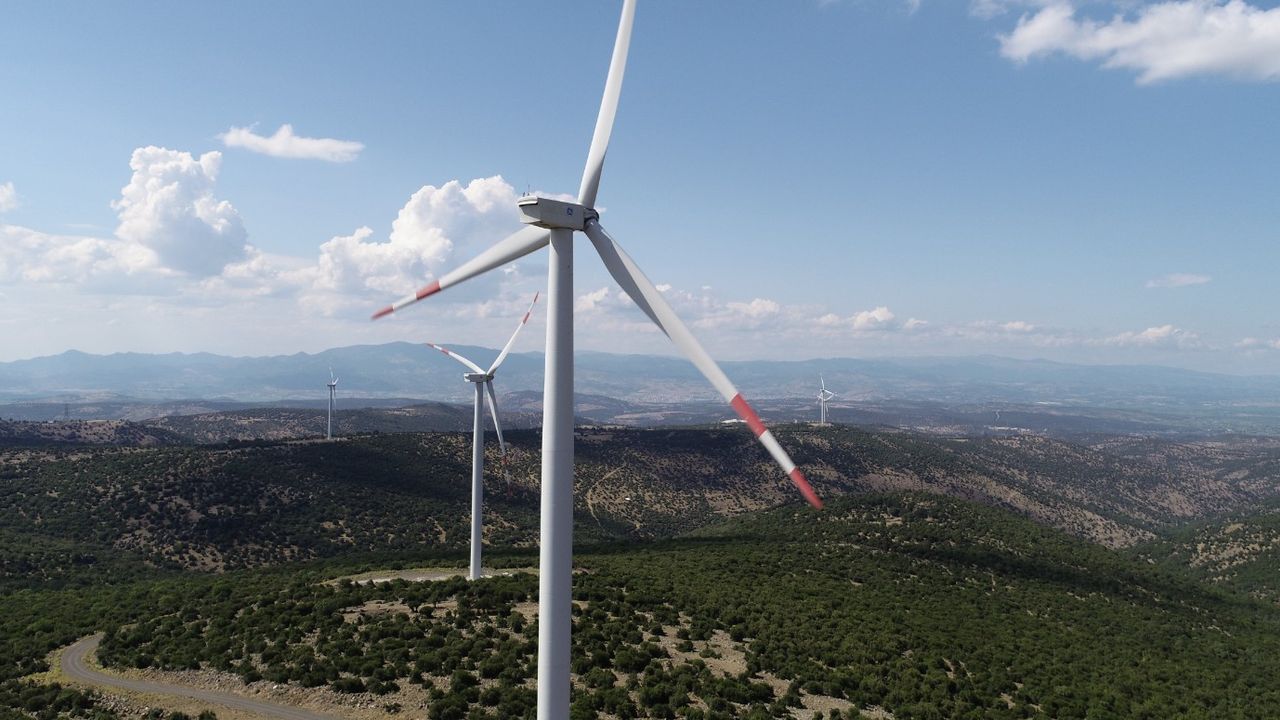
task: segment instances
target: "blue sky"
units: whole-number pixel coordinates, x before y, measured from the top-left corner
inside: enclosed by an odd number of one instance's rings
[[[715,354],[721,358],[989,354],[1103,363],[1156,363],[1230,372],[1280,372],[1279,184],[1280,8],[1262,0],[1068,3],[1064,0],[684,2],[641,0],[620,110],[599,198],[604,220]],[[397,339],[498,345],[545,276],[539,255],[376,325],[367,315],[516,228],[514,197],[524,191],[575,192],[603,85],[620,2],[514,2],[377,4],[6,4],[0,35],[0,331],[0,361],[66,350],[268,354]],[[663,338],[623,299],[583,242],[577,257],[580,347],[670,353]]]

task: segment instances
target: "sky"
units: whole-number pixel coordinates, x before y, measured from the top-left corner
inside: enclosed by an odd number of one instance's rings
[[[625,83],[598,201],[602,219],[714,355],[726,359],[990,354],[1086,363],[1157,364],[1231,373],[1280,373],[1280,176],[1280,6],[1261,0],[754,0],[729,3],[640,0]],[[397,340],[500,346],[545,280],[545,254],[537,253],[376,323],[368,316],[519,228],[515,204],[519,195],[573,193],[578,186],[614,38],[620,1],[514,2],[47,3],[17,1],[0,13],[0,361],[78,350],[268,355]],[[586,241],[578,240],[575,273],[578,348],[668,354],[675,352],[611,281]],[[518,350],[538,349],[542,318],[537,312]]]

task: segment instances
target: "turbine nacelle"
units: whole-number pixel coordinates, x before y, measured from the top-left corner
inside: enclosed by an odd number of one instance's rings
[[[517,202],[523,223],[549,229],[564,229],[583,231],[588,221],[599,218],[599,213],[594,209],[575,203],[534,196],[522,198]]]
[[[463,376],[467,382],[476,383],[484,383],[493,379],[494,375],[492,372],[488,373],[476,373],[465,373]]]

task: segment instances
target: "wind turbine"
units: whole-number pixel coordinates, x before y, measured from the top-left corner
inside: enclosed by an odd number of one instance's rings
[[[338,379],[334,375],[331,365],[330,367],[331,380],[327,385],[329,393],[328,412],[328,418],[326,435],[326,439],[332,439],[333,421],[333,417],[336,387],[338,383]]]
[[[836,396],[835,393],[826,389],[824,379],[820,376],[821,389],[817,396],[820,406],[820,425],[827,425],[828,410],[827,405],[828,401]]]
[[[541,720],[562,720],[569,716],[573,500],[573,233],[584,232],[616,282],[703,374],[743,420],[812,506],[821,508],[821,502],[801,472],[749,404],[676,315],[663,296],[601,224],[595,208],[604,160],[617,110],[637,1],[625,0],[597,120],[576,203],[532,196],[517,201],[525,227],[424,287],[373,314],[376,319],[549,245],[548,291],[542,440],[537,717]]]
[[[505,443],[499,421],[493,384],[494,374],[508,355],[520,331],[528,321],[538,298],[536,293],[532,302],[510,338],[488,370],[483,370],[472,361],[449,349],[432,343],[426,343],[431,347],[454,359],[472,371],[463,375],[464,379],[475,386],[473,437],[472,502],[470,560],[469,578],[474,581],[482,576],[481,552],[482,540],[484,436],[483,423],[483,402],[482,397],[486,397],[502,452],[505,457]]]

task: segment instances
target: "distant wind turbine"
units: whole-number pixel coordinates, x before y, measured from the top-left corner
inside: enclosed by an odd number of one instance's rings
[[[508,341],[487,371],[482,369],[472,361],[444,347],[431,343],[426,344],[454,359],[472,371],[463,375],[466,381],[475,385],[473,436],[472,502],[470,564],[469,577],[473,580],[480,578],[482,574],[483,488],[484,439],[483,420],[483,398],[487,400],[502,453],[505,457],[505,445],[496,404],[496,396],[493,386],[494,375],[511,350],[520,331],[528,321],[538,298],[536,293],[532,302]]]
[[[666,299],[600,223],[596,203],[605,157],[618,105],[637,1],[625,0],[597,120],[576,203],[535,196],[521,197],[517,204],[527,225],[456,269],[443,274],[428,285],[376,312],[374,318],[384,317],[411,304],[550,245],[542,439],[537,719],[562,720],[569,717],[572,584],[574,414],[573,317],[573,233],[585,232],[613,278],[644,313],[686,355],[743,420],[812,506],[821,508],[821,502],[801,472],[756,413],[671,308]],[[529,78],[530,90],[572,102],[580,82],[536,73]],[[668,217],[678,208],[650,208],[657,217]]]
[[[328,410],[328,418],[326,435],[326,439],[332,439],[333,433],[333,417],[335,402],[335,393],[338,380],[334,375],[331,365],[329,369],[331,377],[331,381],[327,385],[329,393]]]
[[[825,380],[820,376],[821,389],[817,396],[820,406],[820,419],[819,424],[824,426],[828,424],[828,407],[827,403],[833,398],[837,396],[834,392],[828,390],[825,386]]]

